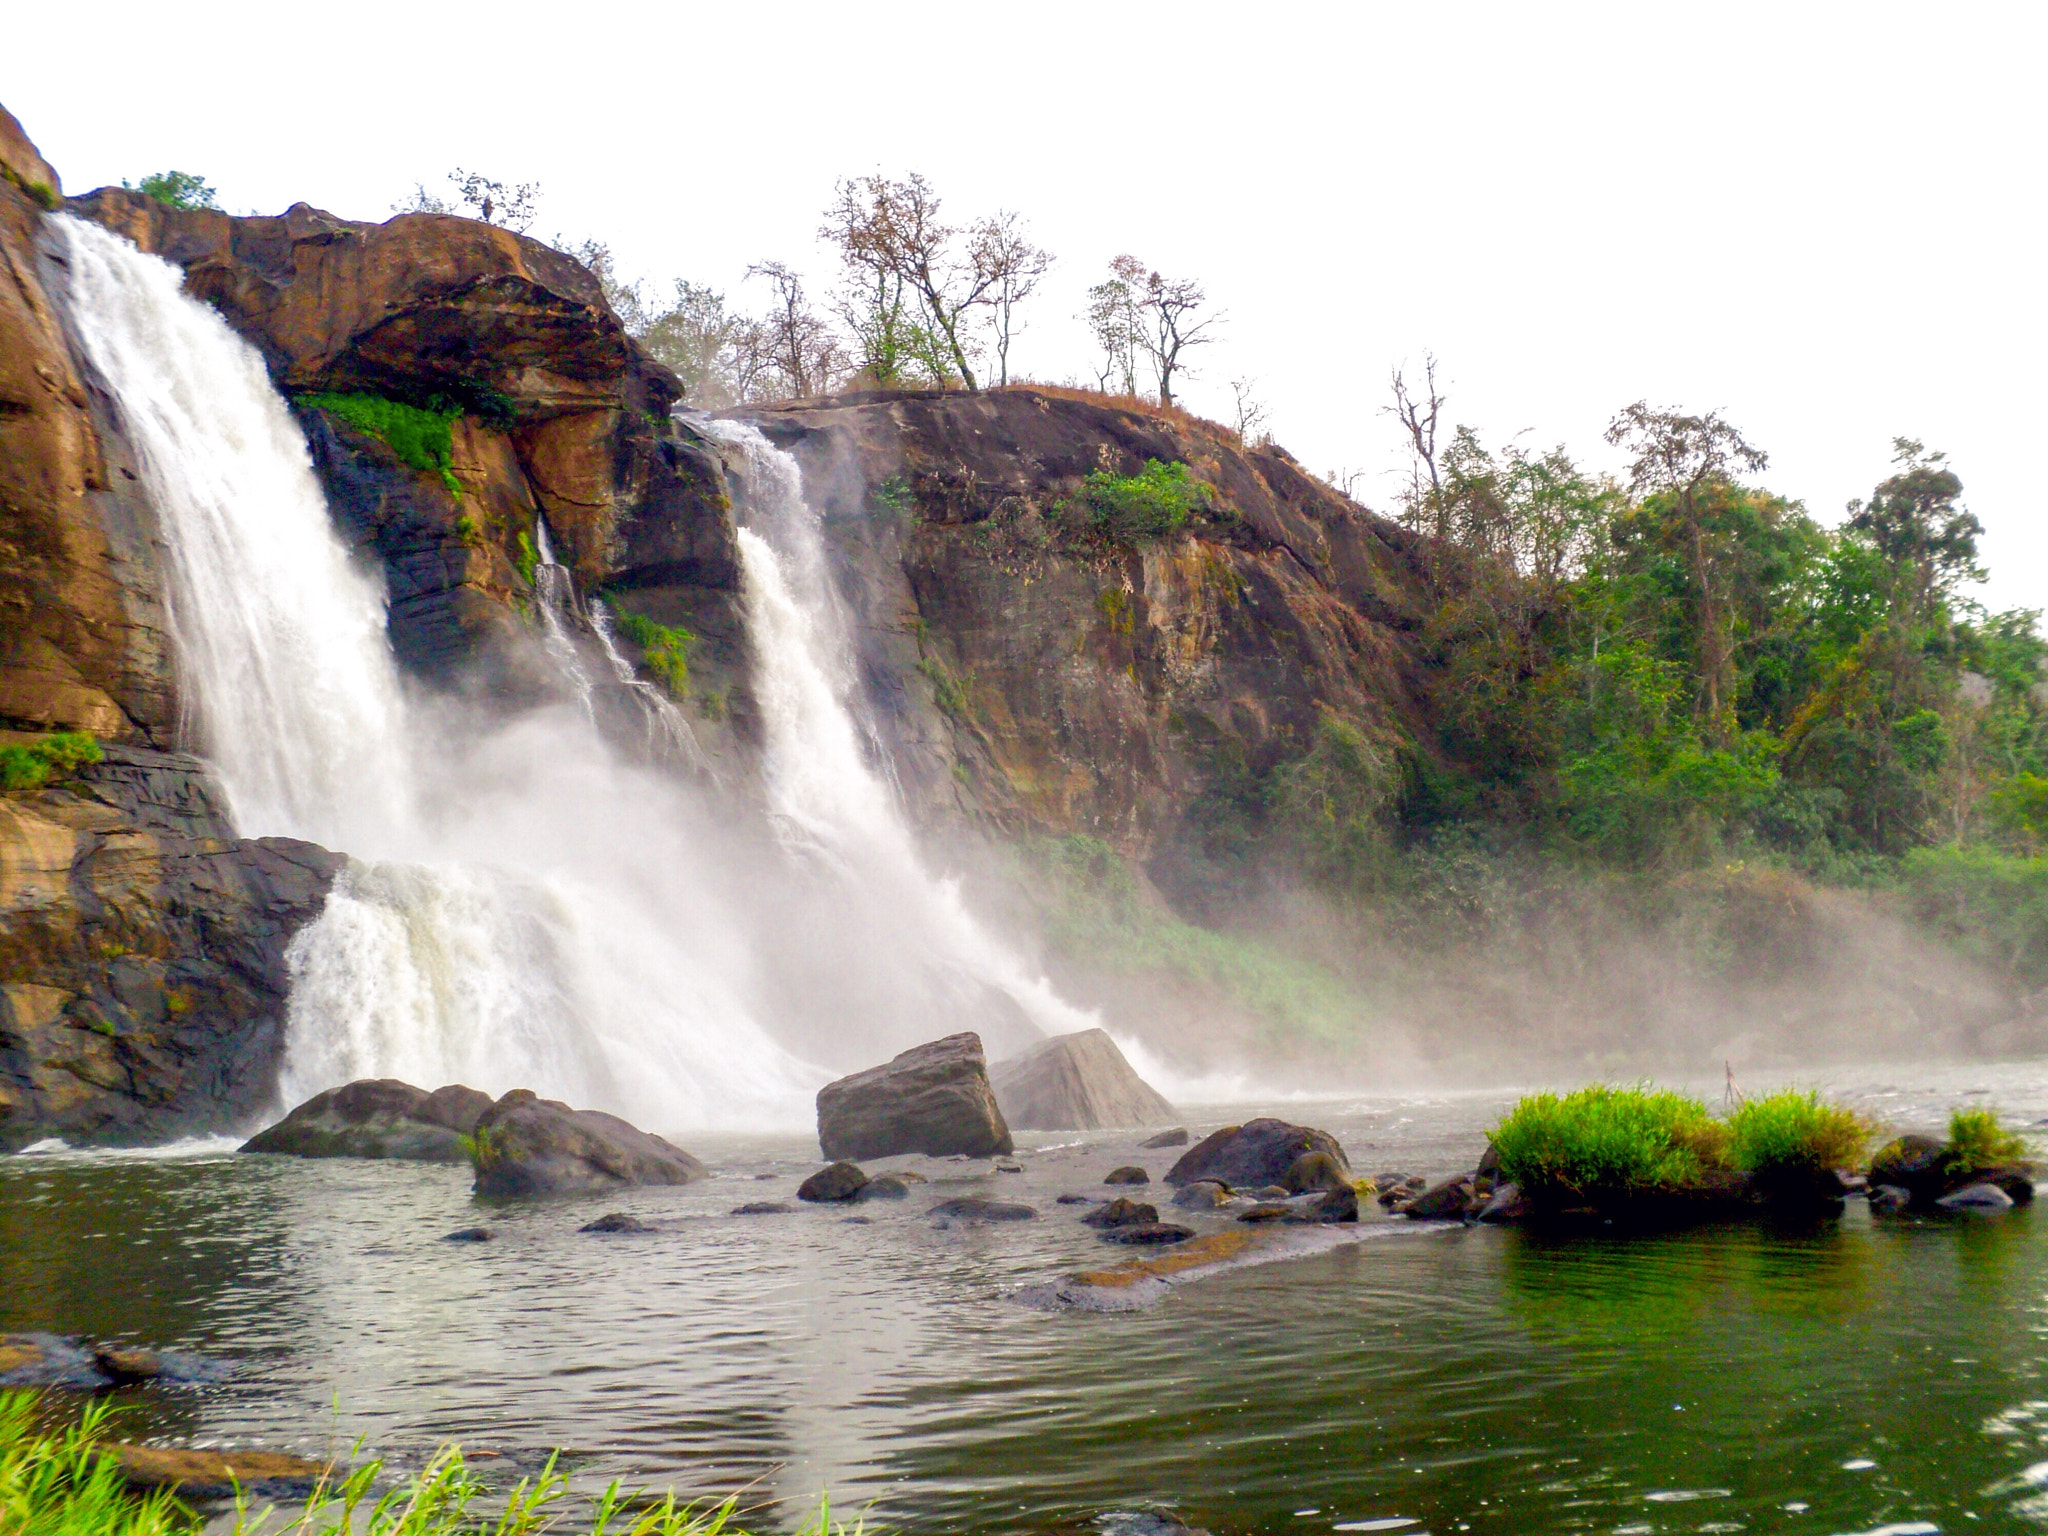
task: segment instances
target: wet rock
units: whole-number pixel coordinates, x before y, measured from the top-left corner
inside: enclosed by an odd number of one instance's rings
[[[1228,1185],[1216,1180],[1202,1180],[1183,1186],[1173,1195],[1172,1202],[1176,1207],[1193,1210],[1216,1210],[1231,1199],[1232,1193]]]
[[[145,1349],[121,1347],[99,1347],[92,1351],[93,1364],[115,1385],[127,1385],[161,1378],[165,1373],[164,1361],[157,1353]]]
[[[997,1163],[996,1172],[1008,1174],[1022,1174],[1025,1170],[1022,1165],[1014,1163]]]
[[[1889,1185],[1905,1189],[1918,1201],[1931,1200],[1941,1193],[1947,1182],[1943,1143],[1925,1136],[1907,1134],[1882,1147],[1872,1159],[1868,1177],[1872,1184]]]
[[[2012,1209],[2015,1203],[2005,1190],[1993,1183],[1980,1182],[1968,1184],[1940,1197],[1935,1203],[1944,1209],[1988,1212]]]
[[[1283,1201],[1261,1201],[1238,1213],[1236,1219],[1241,1222],[1257,1224],[1293,1218],[1297,1214],[1292,1206]]]
[[[865,1183],[854,1197],[861,1202],[879,1199],[896,1200],[907,1198],[911,1190],[911,1184],[897,1174],[883,1174]]]
[[[1384,1208],[1401,1210],[1428,1186],[1428,1180],[1422,1175],[1407,1176],[1389,1174],[1376,1181],[1379,1185],[1378,1203]]]
[[[95,1363],[92,1352],[77,1341],[46,1333],[0,1333],[0,1387],[41,1386],[92,1388],[108,1385],[108,1380]]]
[[[490,1197],[596,1192],[639,1185],[681,1185],[707,1175],[704,1165],[688,1153],[607,1113],[573,1109],[559,1101],[543,1100],[529,1090],[515,1089],[502,1097],[476,1121],[476,1193]]]
[[[1280,1181],[1280,1186],[1290,1195],[1352,1188],[1352,1181],[1348,1171],[1326,1152],[1314,1151],[1305,1154],[1292,1163]]]
[[[1477,1203],[1471,1175],[1461,1175],[1443,1181],[1417,1195],[1405,1208],[1404,1214],[1414,1219],[1462,1219],[1474,1209]]]
[[[1161,1149],[1188,1145],[1190,1138],[1188,1130],[1184,1127],[1175,1127],[1152,1136],[1140,1143],[1141,1149]]]
[[[1313,1152],[1327,1153],[1346,1174],[1350,1168],[1340,1145],[1326,1132],[1270,1118],[1259,1118],[1240,1126],[1224,1126],[1186,1152],[1166,1175],[1166,1182],[1179,1186],[1208,1178],[1234,1186],[1253,1187],[1277,1184],[1303,1155]]]
[[[1886,1184],[1875,1184],[1869,1188],[1867,1198],[1870,1209],[1875,1213],[1891,1213],[1905,1210],[1911,1203],[1911,1192],[1902,1186]]]
[[[164,1447],[117,1444],[105,1447],[117,1461],[130,1488],[141,1490],[174,1489],[185,1499],[210,1500],[232,1498],[238,1490],[258,1498],[302,1498],[328,1470],[326,1464],[291,1455],[261,1451],[176,1449]]]
[[[1359,1198],[1357,1190],[1349,1185],[1327,1190],[1308,1212],[1308,1219],[1323,1224],[1337,1224],[1356,1223],[1359,1219]]]
[[[1149,1203],[1142,1203],[1119,1197],[1110,1201],[1080,1218],[1083,1224],[1102,1229],[1106,1229],[1157,1222],[1160,1218],[1157,1209]]]
[[[867,1225],[872,1224],[872,1218],[860,1215],[852,1215],[842,1219],[840,1224],[853,1225]]]
[[[1091,1205],[1102,1203],[1100,1197],[1071,1193],[1064,1193],[1056,1197],[1056,1204],[1069,1205],[1087,1204]]]
[[[1015,1151],[1010,1132],[991,1088],[979,1037],[969,1031],[916,1047],[885,1064],[827,1084],[817,1096],[819,1140],[827,1158],[869,1159],[914,1153],[932,1156],[1004,1157]]]
[[[488,1094],[457,1084],[429,1092],[393,1079],[357,1080],[315,1096],[245,1143],[241,1151],[316,1158],[351,1157],[460,1163],[468,1157],[462,1141],[493,1103]]]
[[[638,1234],[654,1232],[655,1228],[626,1213],[620,1212],[610,1212],[578,1229],[583,1233],[624,1234]]]
[[[1140,1078],[1108,1034],[1097,1027],[1049,1039],[992,1066],[989,1077],[1006,1122],[1013,1128],[1040,1130],[1089,1130],[1159,1124],[1173,1115],[1173,1106]]]
[[[1150,1183],[1149,1174],[1141,1167],[1130,1165],[1116,1168],[1106,1175],[1103,1181],[1106,1185],[1141,1185]]]
[[[1184,1242],[1195,1235],[1191,1229],[1175,1224],[1154,1221],[1107,1229],[1100,1234],[1106,1242],[1129,1245],[1160,1245]]]
[[[952,1199],[931,1207],[928,1214],[934,1217],[967,1222],[1002,1222],[1034,1219],[1037,1215],[1035,1208],[1019,1203],[998,1201],[979,1196],[966,1196]]]
[[[1524,1198],[1518,1185],[1510,1182],[1496,1186],[1476,1215],[1479,1222],[1490,1224],[1512,1224],[1527,1220],[1534,1210],[1531,1202]]]
[[[1495,1144],[1489,1140],[1474,1170],[1477,1174],[1490,1177],[1496,1176],[1500,1171],[1500,1155]]]
[[[797,1199],[809,1202],[824,1203],[850,1200],[859,1195],[869,1182],[866,1174],[858,1165],[850,1161],[840,1160],[804,1179],[797,1192]]]
[[[1292,1193],[1283,1184],[1273,1184],[1251,1191],[1253,1198],[1263,1201],[1284,1201],[1290,1198]]]
[[[443,1241],[462,1243],[481,1243],[494,1240],[495,1235],[491,1229],[479,1226],[462,1229],[443,1235]]]
[[[1994,1185],[2004,1191],[2015,1205],[2031,1203],[2035,1194],[2035,1168],[2031,1165],[1999,1165],[1976,1170],[1961,1177],[1971,1182]]]
[[[734,1208],[730,1214],[737,1216],[763,1215],[792,1213],[795,1208],[783,1202],[751,1202]]]

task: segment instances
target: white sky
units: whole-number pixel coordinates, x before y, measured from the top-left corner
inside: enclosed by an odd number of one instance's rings
[[[1204,283],[1229,322],[1184,393],[1195,410],[1228,418],[1230,378],[1254,376],[1278,438],[1314,469],[1365,469],[1360,494],[1387,508],[1399,455],[1384,405],[1389,367],[1434,349],[1450,385],[1451,415],[1496,440],[1521,430],[1606,465],[1601,428],[1629,400],[1724,411],[1774,458],[1765,482],[1831,519],[1886,472],[1893,435],[1948,450],[1987,529],[1992,603],[2048,606],[2048,523],[2042,519],[2044,84],[2048,10],[2037,4],[1402,5],[842,4],[41,6],[9,16],[0,93],[74,192],[171,166],[205,174],[232,210],[277,211],[296,199],[365,219],[456,165],[544,185],[537,234],[607,239],[630,275],[692,277],[759,308],[740,275],[751,261],[780,257],[827,287],[834,271],[814,232],[837,175],[923,170],[961,218],[1009,206],[1060,259],[1015,350],[1023,371],[1056,380],[1088,371],[1082,292],[1120,250]]]

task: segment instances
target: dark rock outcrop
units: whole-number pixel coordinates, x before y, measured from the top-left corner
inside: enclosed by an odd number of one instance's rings
[[[1134,1165],[1126,1165],[1111,1170],[1104,1178],[1103,1182],[1107,1185],[1138,1185],[1150,1183],[1150,1176],[1144,1168]]]
[[[928,1214],[935,1218],[973,1223],[1014,1221],[1034,1219],[1038,1213],[1031,1206],[1020,1203],[999,1201],[980,1196],[964,1196],[945,1201],[931,1207]]]
[[[1190,1138],[1188,1130],[1184,1127],[1175,1127],[1150,1137],[1139,1144],[1142,1149],[1163,1149],[1188,1145]]]
[[[1414,1197],[1405,1208],[1405,1214],[1414,1219],[1461,1219],[1476,1212],[1484,1202],[1475,1189],[1473,1175],[1460,1175],[1435,1184]]]
[[[737,1216],[784,1214],[792,1213],[794,1208],[783,1202],[749,1202],[733,1209],[730,1214]]]
[[[1187,1151],[1164,1176],[1169,1184],[1180,1186],[1203,1180],[1215,1180],[1234,1187],[1258,1187],[1279,1184],[1304,1154],[1324,1152],[1347,1175],[1349,1166],[1340,1145],[1326,1132],[1270,1118],[1259,1118],[1240,1126],[1224,1126]]]
[[[1138,1076],[1108,1033],[1098,1028],[1055,1037],[990,1067],[990,1080],[1007,1123],[1015,1129],[1054,1130],[1086,1130],[1154,1125],[1173,1116],[1173,1107]]]
[[[1157,1222],[1160,1216],[1155,1206],[1119,1197],[1095,1208],[1081,1218],[1082,1224],[1102,1229]]]
[[[856,1198],[864,1202],[878,1199],[897,1200],[907,1198],[911,1190],[911,1184],[898,1175],[885,1173],[867,1182],[858,1193]]]
[[[478,1148],[475,1191],[485,1196],[528,1196],[602,1191],[638,1185],[681,1185],[705,1176],[708,1170],[696,1158],[662,1139],[601,1111],[576,1110],[559,1101],[543,1100],[529,1090],[515,1089],[504,1095],[478,1119],[473,1135]]]
[[[1231,1198],[1231,1192],[1228,1186],[1219,1181],[1206,1179],[1192,1182],[1179,1189],[1173,1196],[1173,1203],[1176,1207],[1193,1210],[1213,1210],[1223,1207]]]
[[[1335,1157],[1324,1151],[1319,1150],[1305,1153],[1292,1164],[1278,1182],[1291,1196],[1317,1191],[1352,1190],[1353,1183],[1348,1169]]]
[[[241,1151],[309,1157],[352,1157],[459,1163],[469,1157],[462,1142],[493,1102],[488,1094],[458,1084],[429,1092],[394,1079],[359,1080],[321,1093],[245,1143]]]
[[[577,1229],[580,1233],[593,1234],[644,1234],[658,1230],[625,1212],[610,1212]]]
[[[809,1202],[827,1203],[850,1200],[860,1194],[869,1182],[866,1174],[858,1165],[841,1159],[805,1179],[798,1189],[797,1198]]]
[[[979,1037],[969,1031],[904,1051],[888,1063],[827,1084],[817,1095],[819,1138],[825,1156],[836,1159],[870,1159],[910,1153],[983,1157],[1009,1154],[1015,1149],[1010,1132],[991,1089]]]
[[[281,1052],[288,984],[284,950],[297,929],[319,913],[343,858],[290,838],[236,839],[197,759],[113,745],[100,762],[37,791],[0,793],[0,1151],[56,1136],[81,1143],[136,1144],[247,1122],[271,1099]]]
[[[1103,1231],[1101,1236],[1104,1241],[1117,1244],[1138,1246],[1169,1245],[1187,1241],[1194,1236],[1193,1230],[1177,1224],[1155,1221],[1120,1226]]]

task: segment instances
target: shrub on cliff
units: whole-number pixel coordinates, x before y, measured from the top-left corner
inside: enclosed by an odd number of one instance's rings
[[[218,209],[217,190],[196,174],[174,170],[146,175],[136,184],[123,180],[122,187],[140,192],[171,208],[183,210]]]
[[[67,774],[84,765],[101,761],[102,751],[96,739],[88,733],[62,732],[33,743],[0,748],[0,790],[27,790],[40,788],[53,777]]]
[[[643,652],[643,666],[658,679],[673,698],[684,699],[689,691],[688,647],[696,638],[687,628],[663,625],[644,615],[632,612],[614,604],[620,627]]]
[[[1562,1096],[1546,1093],[1524,1097],[1491,1132],[1503,1176],[1539,1204],[1564,1205],[1610,1196],[1684,1193],[1704,1186],[1714,1174],[1728,1172],[1729,1129],[1694,1098],[1672,1091],[1595,1085]]]
[[[1097,530],[1124,543],[1165,537],[1179,530],[1192,512],[1208,506],[1209,486],[1190,477],[1186,464],[1152,459],[1137,476],[1119,476],[1102,469],[1091,473],[1084,481],[1083,494]]]
[[[303,403],[329,412],[357,430],[381,440],[404,463],[418,471],[437,472],[450,495],[460,495],[461,487],[452,470],[452,425],[461,412],[453,409],[428,410],[374,394],[314,393],[300,397]]]

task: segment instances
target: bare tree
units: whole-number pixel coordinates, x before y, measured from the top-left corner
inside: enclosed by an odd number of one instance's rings
[[[973,260],[977,269],[992,274],[994,281],[990,291],[991,321],[999,384],[1009,383],[1008,356],[1013,335],[1023,330],[1015,321],[1015,310],[1035,289],[1054,261],[1053,255],[1032,243],[1024,233],[1018,214],[1001,210],[995,216],[976,225],[973,235]]]
[[[1194,318],[1207,302],[1205,291],[1193,280],[1169,280],[1155,270],[1146,273],[1137,306],[1144,321],[1137,340],[1153,364],[1161,406],[1173,405],[1173,375],[1187,366],[1180,361],[1183,350],[1214,341],[1207,331],[1224,317],[1217,313],[1198,319]]]
[[[1136,369],[1141,323],[1139,304],[1146,269],[1134,256],[1122,255],[1110,262],[1110,277],[1089,289],[1089,306],[1083,317],[1102,352],[1101,366],[1097,371],[1097,386],[1103,393],[1137,394]]]
[[[955,375],[970,389],[978,387],[971,356],[976,344],[971,319],[974,311],[991,303],[1000,276],[982,258],[981,242],[970,237],[963,250],[959,244],[960,230],[942,220],[940,199],[921,175],[915,173],[898,182],[879,175],[841,181],[819,236],[838,245],[847,264],[865,273],[893,273],[916,299],[935,355],[932,361]]]
[[[1264,447],[1270,442],[1270,434],[1263,429],[1268,416],[1265,406],[1256,399],[1254,392],[1257,382],[1253,377],[1231,380],[1235,414],[1235,431],[1241,446],[1248,448]]]
[[[828,323],[810,310],[800,275],[781,262],[765,262],[750,266],[746,276],[767,278],[776,289],[776,303],[763,323],[770,355],[791,397],[802,398],[822,393],[830,386],[840,366],[840,347]]]
[[[538,182],[507,184],[458,168],[447,177],[455,185],[459,206],[476,210],[475,216],[484,222],[499,225],[518,233],[525,233],[535,217],[541,189]]]
[[[1410,485],[1404,500],[1404,521],[1419,531],[1428,532],[1441,539],[1448,537],[1438,444],[1440,414],[1445,401],[1438,384],[1436,357],[1425,351],[1422,397],[1417,399],[1408,385],[1403,367],[1395,367],[1390,380],[1394,404],[1386,409],[1396,416],[1408,438],[1410,449]]]

